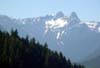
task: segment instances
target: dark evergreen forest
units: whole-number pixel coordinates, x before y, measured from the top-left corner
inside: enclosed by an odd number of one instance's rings
[[[55,51],[53,51],[49,49],[47,44],[45,43],[44,45],[39,43],[39,42],[34,39],[36,38],[29,39],[28,36],[25,38],[23,38],[18,35],[18,31],[16,30],[13,31],[13,30],[9,33],[4,31],[0,31],[0,68],[85,68],[85,67],[79,64],[71,63],[70,59],[66,59],[61,52],[59,53]]]

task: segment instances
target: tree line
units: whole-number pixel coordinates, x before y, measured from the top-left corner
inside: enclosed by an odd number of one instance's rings
[[[25,38],[23,38],[18,35],[18,31],[17,30],[13,30],[9,33],[4,31],[5,32],[1,31],[0,32],[0,68],[84,68],[84,66],[78,64],[72,63],[71,63],[70,59],[66,59],[61,52],[59,54],[57,51],[53,51],[49,49],[47,44],[45,42],[44,46],[43,44],[41,44],[34,39],[36,38],[33,38],[29,40],[28,36]]]

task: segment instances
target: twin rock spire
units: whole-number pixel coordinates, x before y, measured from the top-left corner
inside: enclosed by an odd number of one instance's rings
[[[69,25],[73,25],[77,23],[80,23],[80,20],[75,12],[72,12],[70,16],[69,15],[69,20],[67,21],[71,24]],[[57,19],[65,16],[63,12],[59,11],[55,16],[54,19]]]

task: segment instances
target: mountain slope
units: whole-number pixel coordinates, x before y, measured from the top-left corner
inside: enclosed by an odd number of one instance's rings
[[[2,31],[6,31],[2,26],[1,24],[0,26],[0,30]]]
[[[81,63],[82,64],[86,66],[88,68],[99,68],[100,66],[100,48],[99,48],[96,50],[91,54],[84,59]]]
[[[73,62],[76,61],[78,62],[79,61],[85,57],[87,56],[98,48],[100,44],[99,39],[100,41],[100,24],[99,22],[91,21],[81,21],[75,12],[72,12],[70,16],[69,17],[64,15],[63,12],[59,12],[53,16],[51,15],[42,16],[33,18],[18,19],[14,19],[7,16],[1,15],[0,16],[0,23],[4,28],[8,30],[9,33],[11,30],[12,29],[17,29],[19,33],[20,36],[22,37],[26,37],[26,35],[29,35],[29,38],[35,37],[40,43],[44,44],[46,42],[48,43],[48,47],[53,50],[61,51],[68,59],[70,57]],[[68,51],[72,50],[71,51],[71,52]]]
[[[41,45],[38,41],[37,43],[33,37],[29,42],[28,36],[27,38],[22,38],[18,36],[18,33],[16,29],[15,31],[13,31],[9,34],[8,32],[4,32],[0,31],[0,68],[73,68],[71,67],[76,68],[84,68],[84,66],[80,65],[76,64],[78,65],[71,63],[72,62],[68,59],[67,61],[66,59],[61,52],[59,54],[56,50],[55,52],[50,50],[49,48],[48,50],[47,44]]]
[[[97,56],[97,57],[89,59],[89,60],[83,62],[82,64],[85,66],[87,67],[85,68],[100,68],[100,56]],[[94,55],[95,55],[95,54],[94,53]]]

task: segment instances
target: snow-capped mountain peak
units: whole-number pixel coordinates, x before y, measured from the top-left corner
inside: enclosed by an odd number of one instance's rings
[[[46,28],[57,29],[62,28],[69,23],[67,22],[68,21],[63,19],[63,18],[59,18],[55,20],[51,19],[53,20],[49,20],[45,22],[45,26]]]
[[[26,37],[26,35],[29,35],[30,38],[34,37],[39,41],[44,44],[46,42],[47,42],[49,47],[54,50],[62,51],[63,52],[65,56],[70,56],[70,58],[76,60],[80,60],[80,58],[78,58],[84,56],[83,54],[87,55],[92,49],[94,49],[95,46],[99,46],[100,44],[100,22],[90,21],[84,21],[80,20],[75,12],[72,12],[70,16],[69,17],[65,16],[62,12],[59,12],[55,15],[49,15],[38,17],[33,18],[17,19],[13,19],[9,17],[4,16],[0,16],[0,25],[1,25],[5,28],[3,29],[7,29],[7,31],[10,31],[13,27],[13,29],[17,29],[19,31],[19,35],[23,37]],[[55,45],[61,45],[60,47]],[[70,49],[71,51],[69,54]],[[77,50],[75,48],[76,46]],[[89,47],[84,47],[87,46]],[[78,55],[79,57],[76,56]]]

